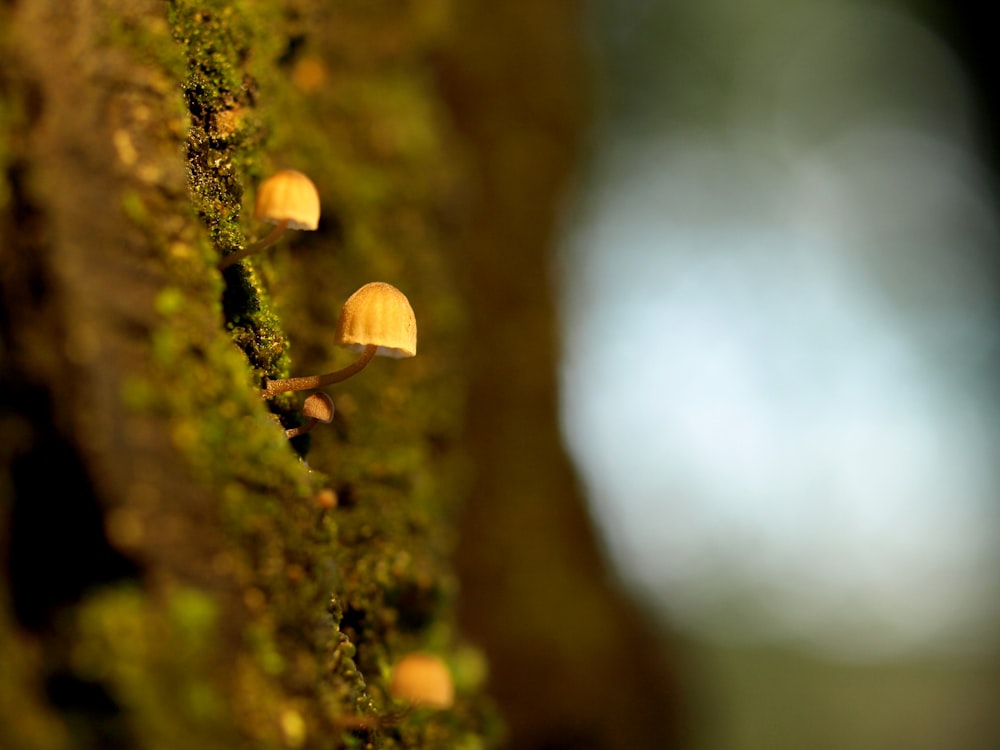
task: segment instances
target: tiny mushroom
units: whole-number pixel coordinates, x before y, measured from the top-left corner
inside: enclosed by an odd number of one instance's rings
[[[449,669],[440,658],[427,653],[412,653],[403,657],[394,667],[389,692],[392,698],[408,702],[415,706],[437,709],[448,709],[454,704],[454,683]]]
[[[320,213],[319,193],[313,182],[303,173],[293,170],[281,170],[262,182],[258,189],[255,202],[254,219],[276,225],[275,229],[262,239],[224,257],[217,265],[220,271],[251,255],[261,251],[275,243],[288,228],[300,230],[317,230]]]
[[[405,295],[393,286],[382,282],[373,282],[363,286],[350,296],[343,306],[338,322],[335,339],[336,344],[361,353],[360,357],[349,365],[337,371],[320,375],[268,380],[261,397],[268,398],[287,391],[318,389],[344,380],[361,371],[376,355],[397,358],[416,356],[417,328],[414,313]]]
[[[303,403],[302,412],[305,422],[300,426],[286,430],[286,437],[291,438],[308,432],[319,422],[327,424],[332,423],[335,410],[332,398],[324,392],[319,391],[308,396]]]

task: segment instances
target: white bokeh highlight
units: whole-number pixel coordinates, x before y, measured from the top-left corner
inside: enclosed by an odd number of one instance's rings
[[[564,300],[563,432],[587,486],[611,556],[625,581],[682,626],[727,637],[799,640],[844,656],[879,655],[914,648],[973,651],[992,647],[997,579],[996,506],[1000,444],[992,367],[998,351],[995,269],[984,263],[1000,244],[992,198],[968,139],[969,105],[961,100],[961,74],[941,45],[917,25],[878,11],[891,31],[901,69],[908,53],[940,83],[949,118],[923,102],[934,93],[921,89],[919,106],[864,107],[879,91],[868,91],[837,127],[811,139],[788,76],[777,75],[770,109],[753,107],[727,129],[604,140],[567,226],[560,268]],[[808,46],[793,50],[797,81],[829,58],[812,59]],[[750,45],[759,89],[767,45]],[[846,35],[860,20],[852,10],[839,27]],[[829,56],[836,45],[816,45],[814,54]]]

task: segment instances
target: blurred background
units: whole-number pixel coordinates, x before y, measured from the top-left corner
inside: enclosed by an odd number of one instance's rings
[[[997,418],[999,231],[988,114],[967,55],[932,4],[806,0],[678,2],[589,0],[589,30],[600,113],[567,210],[553,280],[560,294],[563,331],[561,425],[616,575],[679,641],[695,719],[693,743],[699,748],[993,748],[1000,744],[998,694],[1000,422]]]

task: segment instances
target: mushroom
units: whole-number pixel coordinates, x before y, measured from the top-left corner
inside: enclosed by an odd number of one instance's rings
[[[303,403],[302,412],[305,422],[300,426],[286,430],[286,437],[291,438],[308,432],[319,422],[327,424],[333,421],[335,409],[332,398],[324,392],[316,392],[307,397]]]
[[[320,203],[317,188],[307,176],[295,170],[281,170],[262,182],[257,191],[254,210],[254,219],[277,225],[268,235],[258,241],[225,256],[218,264],[218,269],[222,270],[252,254],[262,251],[276,242],[287,228],[302,230],[317,230],[320,213]]]
[[[449,709],[454,703],[454,686],[452,677],[448,668],[440,658],[427,653],[412,653],[403,657],[396,665],[393,671],[389,692],[393,698],[406,701],[416,706],[438,709]]]
[[[363,286],[347,299],[339,316],[334,343],[362,354],[353,363],[337,371],[325,374],[267,381],[262,396],[266,399],[287,391],[317,389],[345,380],[364,369],[375,356],[399,358],[416,356],[417,328],[414,313],[405,295],[393,286],[382,282],[373,282]]]

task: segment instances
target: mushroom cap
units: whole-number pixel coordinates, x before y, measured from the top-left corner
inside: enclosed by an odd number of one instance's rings
[[[343,307],[338,320],[335,343],[355,351],[362,351],[367,345],[377,345],[376,355],[399,358],[415,356],[417,344],[417,327],[414,313],[405,295],[389,283],[373,282],[363,286],[348,298]]]
[[[326,424],[332,422],[335,412],[333,399],[326,393],[321,391],[317,391],[306,398],[303,403],[302,410],[302,416],[313,419]]]
[[[415,705],[438,709],[449,709],[454,703],[454,683],[449,669],[440,658],[426,653],[412,653],[403,657],[394,668],[389,690],[391,696],[397,699],[407,701]]]
[[[281,170],[263,181],[258,188],[254,208],[254,218],[260,221],[275,224],[287,221],[290,228],[302,230],[317,230],[320,213],[320,202],[317,189],[313,182],[303,173],[293,170]]]

